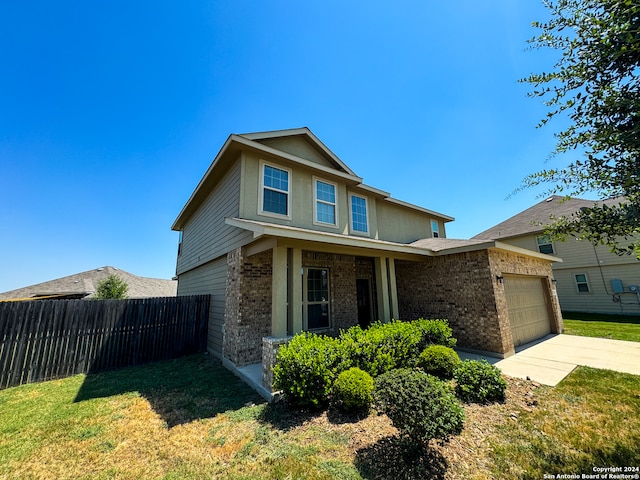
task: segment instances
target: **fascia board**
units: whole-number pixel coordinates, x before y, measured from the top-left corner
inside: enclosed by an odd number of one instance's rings
[[[302,165],[312,170],[324,173],[326,175],[337,177],[352,183],[359,184],[362,182],[362,178],[352,174],[339,171],[333,168],[327,167],[291,154],[282,151],[265,145],[255,141],[236,135],[232,135],[233,140],[245,146],[267,154],[285,159],[296,164]]]
[[[430,215],[436,217],[443,219],[447,222],[453,221],[456,219],[450,216],[421,207],[407,202],[390,197],[384,199],[391,203],[392,203],[419,211]]]
[[[424,256],[434,256],[434,253],[430,250],[418,247],[393,243],[379,240],[348,236],[326,232],[317,232],[295,227],[279,226],[281,225],[259,223],[254,221],[235,218],[226,218],[225,223],[229,225],[248,230],[253,232],[254,240],[264,236],[270,236],[281,237],[290,239],[324,243],[383,251]]]
[[[220,163],[219,160],[224,154],[226,152],[233,141],[233,135],[230,135],[225,142],[219,151],[203,176],[187,201],[171,227],[172,230],[179,231],[183,227],[184,223],[183,217],[188,210],[190,205],[199,194],[205,183],[208,178]]]

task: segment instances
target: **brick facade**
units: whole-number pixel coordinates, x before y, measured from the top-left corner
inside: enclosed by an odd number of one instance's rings
[[[262,338],[271,334],[271,312],[272,298],[271,293],[272,271],[272,254],[270,250],[248,257],[244,248],[240,248],[230,252],[227,256],[228,267],[227,280],[223,355],[237,366],[259,363],[262,361]]]
[[[551,282],[552,274],[550,263],[536,258],[493,249],[468,252],[430,258],[422,262],[396,261],[396,278],[400,318],[407,320],[419,318],[442,318],[448,320],[460,347],[506,354],[511,354],[514,350],[503,283],[499,283],[496,278],[505,274],[533,275],[547,278],[553,312],[552,331],[558,332],[562,329],[560,313],[554,286]]]

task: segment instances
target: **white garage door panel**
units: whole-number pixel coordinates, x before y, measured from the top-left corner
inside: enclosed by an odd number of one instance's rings
[[[505,292],[512,333],[515,346],[530,342],[551,333],[551,325],[544,280],[538,277],[520,276],[505,276]]]

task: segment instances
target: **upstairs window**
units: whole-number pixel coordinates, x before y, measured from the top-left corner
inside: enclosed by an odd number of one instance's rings
[[[267,164],[262,164],[261,179],[260,213],[270,215],[290,217],[290,171],[286,169],[277,168]]]
[[[550,235],[541,235],[537,237],[537,243],[539,252],[545,254],[554,254],[553,244]]]
[[[368,226],[367,203],[366,198],[353,194],[350,197],[351,223],[351,230],[356,233],[367,234],[369,231]]]
[[[435,220],[431,220],[431,224],[432,236],[434,238],[439,238],[440,236],[439,229],[439,225],[437,221]]]
[[[577,289],[579,293],[588,293],[591,291],[590,290],[586,274],[574,274]]]
[[[315,222],[320,224],[337,225],[336,216],[336,185],[334,184],[319,180],[315,180]]]

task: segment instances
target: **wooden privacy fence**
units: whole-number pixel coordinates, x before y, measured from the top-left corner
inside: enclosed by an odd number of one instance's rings
[[[208,315],[210,295],[118,300],[45,300],[21,302],[0,302],[0,389],[23,384],[70,376],[80,373],[89,373],[178,357],[184,355],[206,351]]]

